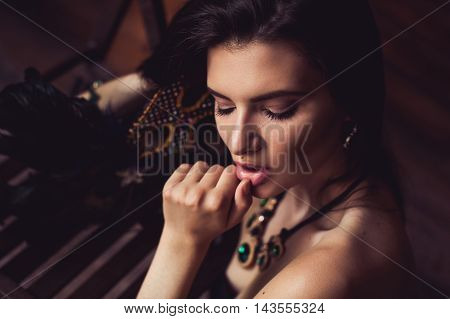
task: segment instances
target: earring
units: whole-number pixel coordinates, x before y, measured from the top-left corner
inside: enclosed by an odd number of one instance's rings
[[[343,146],[345,149],[349,149],[350,144],[351,140],[355,134],[356,134],[358,130],[357,128],[357,124],[355,124],[352,130],[346,138],[344,143]]]

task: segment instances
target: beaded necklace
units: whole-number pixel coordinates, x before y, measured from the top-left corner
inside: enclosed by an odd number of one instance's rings
[[[320,209],[315,211],[314,214],[303,220],[290,229],[283,228],[279,234],[271,236],[267,243],[263,243],[262,239],[267,223],[273,215],[279,203],[286,193],[283,193],[274,198],[264,199],[260,200],[260,210],[252,214],[247,220],[245,226],[251,237],[249,241],[243,241],[237,248],[238,259],[241,265],[245,268],[249,268],[257,264],[260,271],[266,270],[272,258],[276,259],[282,256],[285,251],[285,242],[290,236],[302,227],[318,219],[328,212],[341,201],[345,199],[356,186],[363,180],[365,176],[360,176],[345,190],[342,193]]]

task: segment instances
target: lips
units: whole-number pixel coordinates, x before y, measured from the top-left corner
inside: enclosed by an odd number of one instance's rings
[[[236,168],[236,174],[237,178],[241,180],[245,179],[249,179],[254,187],[264,183],[268,176],[267,168],[258,166],[252,164],[240,163],[236,162],[237,167]]]

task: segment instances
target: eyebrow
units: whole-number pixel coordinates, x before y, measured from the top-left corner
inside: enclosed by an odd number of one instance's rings
[[[270,92],[254,97],[250,98],[250,102],[253,103],[259,102],[271,99],[287,96],[303,96],[307,94],[308,93],[304,91],[286,90],[278,90]],[[207,91],[208,89],[209,93],[217,97],[225,99],[229,101],[233,101],[230,98],[208,87],[207,86]]]

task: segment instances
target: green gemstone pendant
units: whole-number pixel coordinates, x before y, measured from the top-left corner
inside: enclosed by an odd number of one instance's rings
[[[258,212],[251,215],[246,221],[245,226],[250,237],[247,241],[241,242],[236,251],[239,263],[245,268],[250,268],[256,263],[260,271],[265,270],[271,262],[271,258],[278,258],[284,253],[284,247],[281,238],[278,236],[272,236],[266,244],[261,241],[261,237],[265,230],[265,227],[269,219],[273,216],[277,203],[277,198],[268,198],[260,200],[260,206],[262,209]]]
[[[238,248],[238,257],[240,262],[244,263],[247,261],[250,254],[250,248],[249,244],[244,242]]]
[[[257,256],[256,260],[256,264],[258,265],[260,271],[261,271],[265,270],[268,266],[270,262],[270,256],[267,249],[267,245],[264,245],[264,246],[261,251]]]
[[[265,262],[266,260],[266,255],[263,255],[259,256],[256,260],[257,265],[261,267]]]
[[[253,238],[248,242],[243,242],[238,246],[237,250],[237,254],[238,260],[241,264],[242,266],[246,268],[252,266],[254,262],[255,258],[255,253],[256,247],[258,244],[258,240]]]
[[[269,251],[270,255],[276,258],[280,257],[284,252],[284,246],[282,241],[279,235],[275,235],[277,236],[273,236],[269,239],[268,246]]]
[[[257,216],[256,214],[252,214],[248,219],[246,224],[246,228],[249,228],[252,224],[254,220],[255,220]]]
[[[261,199],[260,202],[260,207],[264,207],[268,201],[268,199]]]

